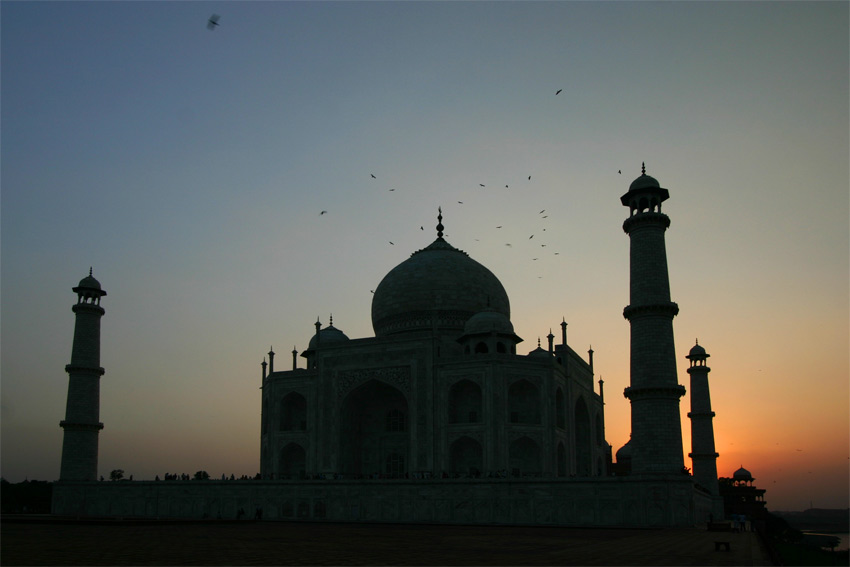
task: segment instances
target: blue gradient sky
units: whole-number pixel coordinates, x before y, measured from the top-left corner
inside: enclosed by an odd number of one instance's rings
[[[697,337],[710,354],[712,398],[721,477],[744,465],[765,489],[769,508],[847,507],[850,448],[848,160],[848,3],[396,2],[128,2],[102,3],[2,2],[2,129],[1,290],[2,476],[8,480],[57,479],[73,327],[73,286],[92,268],[105,289],[102,350],[100,474],[119,467],[139,480],[167,472],[255,474],[259,467],[260,362],[273,344],[279,368],[289,366],[291,348],[305,349],[318,315],[353,338],[371,336],[370,291],[391,268],[433,240],[437,206],[442,206],[447,240],[493,270],[511,298],[513,322],[527,353],[566,317],[571,347],[582,353],[593,345],[596,373],[606,381],[606,436],[616,452],[629,438],[629,406],[621,392],[628,384],[628,238],[620,227],[628,212],[618,201],[642,165],[670,191],[667,242],[681,383],[689,387],[685,355]],[[681,401],[686,455],[690,432],[688,395]],[[211,13],[221,14],[219,30],[204,27]]]

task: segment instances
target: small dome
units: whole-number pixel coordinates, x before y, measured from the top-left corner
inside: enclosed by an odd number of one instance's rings
[[[552,359],[552,354],[547,350],[543,349],[540,345],[540,341],[538,338],[538,347],[529,353],[528,353],[527,357],[533,358],[546,359]]]
[[[108,295],[102,288],[100,282],[92,276],[92,271],[90,267],[89,275],[83,278],[76,287],[72,288],[72,291],[82,296],[90,298],[96,298]]]
[[[660,188],[659,182],[654,178],[644,173],[636,179],[631,183],[629,187],[629,191],[637,191],[646,189],[651,188]]]
[[[343,332],[332,325],[329,325],[321,330],[318,335],[314,335],[309,342],[308,350],[314,350],[317,346],[318,341],[316,337],[320,338],[320,343],[322,347],[349,341],[350,339]]]
[[[697,343],[695,346],[691,348],[689,352],[689,356],[705,356],[706,352],[704,348]]]
[[[509,318],[505,314],[489,308],[485,310],[477,313],[468,319],[464,326],[464,335],[486,334],[493,332],[500,334],[514,334],[514,328]]]
[[[690,349],[689,354],[686,358],[691,359],[704,359],[710,356],[706,352],[704,348],[697,343],[696,342],[695,346]]]
[[[79,282],[78,287],[83,288],[88,288],[92,289],[101,290],[101,285],[98,280],[96,280],[93,276],[89,275],[84,278]]]
[[[733,480],[741,480],[750,481],[754,480],[750,472],[742,467],[733,473]]]
[[[627,460],[632,458],[632,453],[631,438],[627,443],[616,452],[616,462],[619,463],[623,461],[624,459]]]

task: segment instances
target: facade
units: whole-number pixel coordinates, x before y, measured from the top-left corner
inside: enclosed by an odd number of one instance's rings
[[[332,323],[316,331],[303,354],[307,367],[288,370],[274,371],[274,353],[270,351],[269,374],[263,370],[262,400],[261,472],[264,479],[334,478],[427,478],[433,475],[469,478],[508,476],[513,478],[596,477],[607,475],[610,450],[604,439],[604,409],[601,395],[594,391],[592,366],[566,344],[566,323],[562,323],[561,344],[555,346],[550,332],[548,350],[538,347],[526,355],[516,353],[520,338],[514,333],[507,294],[498,279],[486,268],[444,240],[440,215],[436,240],[390,271],[373,293],[372,314],[375,338],[350,339]]]
[[[324,328],[318,320],[300,366],[294,349],[290,369],[276,370],[273,350],[262,364],[260,480],[93,483],[91,478],[64,478],[54,487],[53,510],[56,514],[119,516],[236,518],[238,509],[261,510],[265,519],[602,526],[687,526],[706,521],[718,511],[718,492],[709,490],[711,471],[699,457],[713,449],[707,379],[694,388],[702,398],[691,414],[700,417],[700,444],[692,455],[697,480],[684,467],[678,399],[685,393],[676,376],[672,321],[679,309],[670,299],[664,236],[670,221],[660,210],[669,193],[643,171],[620,201],[631,210],[623,226],[631,241],[630,302],[623,313],[631,328],[631,381],[624,393],[632,405],[632,438],[618,453],[618,463],[612,464],[605,436],[602,380],[594,390],[592,349],[586,361],[567,345],[567,322],[561,322],[560,345],[550,331],[547,345],[519,355],[507,294],[495,274],[443,239],[442,214],[438,216],[436,240],[391,270],[374,291],[371,314],[375,336],[351,339],[330,321]],[[69,408],[92,406],[69,387]],[[94,426],[98,414],[87,413],[85,423]]]

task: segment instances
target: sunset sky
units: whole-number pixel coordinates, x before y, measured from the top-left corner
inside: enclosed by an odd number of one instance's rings
[[[254,474],[259,471],[261,361],[273,345],[278,369],[288,367],[291,349],[305,349],[319,317],[354,338],[371,337],[371,292],[389,270],[434,240],[437,208],[442,205],[446,240],[492,270],[506,288],[522,354],[566,318],[570,346],[583,354],[593,345],[595,373],[605,381],[606,437],[615,452],[629,439],[629,327],[621,312],[628,301],[629,240],[621,227],[629,211],[618,201],[642,166],[671,193],[663,208],[672,220],[666,235],[672,299],[681,307],[674,321],[680,383],[689,389],[686,355],[696,339],[708,350],[719,475],[729,476],[742,465],[752,472],[771,510],[847,507],[850,470],[850,175],[848,2],[61,2],[2,2],[0,238],[1,476],[10,481],[58,479],[73,327],[74,286],[92,269],[103,286],[101,417],[99,475],[118,468],[140,480],[171,473]],[[690,395],[681,404],[686,465],[690,466]],[[205,29],[212,13],[221,14],[218,30]]]

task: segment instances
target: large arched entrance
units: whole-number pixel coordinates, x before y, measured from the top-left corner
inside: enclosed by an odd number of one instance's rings
[[[407,400],[399,390],[380,381],[370,380],[348,394],[342,405],[340,424],[340,471],[345,474],[354,475],[395,477],[402,476],[407,472],[409,464],[409,414]]]

